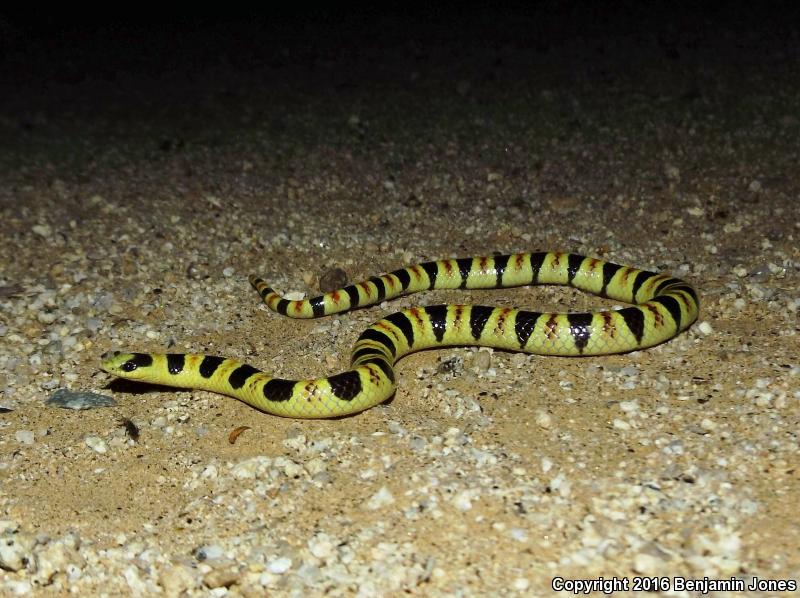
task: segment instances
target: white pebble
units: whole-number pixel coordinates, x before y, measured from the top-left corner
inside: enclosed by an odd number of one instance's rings
[[[15,580],[11,579],[4,582],[3,587],[15,595],[22,596],[31,593],[33,588],[29,581],[21,580]]]
[[[232,468],[231,472],[234,478],[239,479],[257,479],[265,476],[272,464],[272,460],[266,456],[260,455],[242,461],[238,463]]]
[[[34,537],[24,533],[4,537],[0,543],[0,569],[8,571],[18,571],[24,567],[33,558],[31,553],[36,543]]]
[[[19,443],[29,445],[33,444],[35,439],[35,435],[33,431],[27,430],[20,430],[15,433],[15,438]]]
[[[56,320],[57,316],[55,313],[45,312],[41,312],[37,314],[37,319],[40,323],[47,324],[52,324]]]
[[[366,507],[371,510],[376,510],[394,503],[395,499],[394,497],[387,487],[383,486],[366,502]]]
[[[211,464],[204,468],[200,476],[203,479],[208,479],[213,480],[218,478],[218,469],[215,465]]]
[[[36,234],[40,236],[45,238],[50,237],[52,233],[52,229],[49,225],[45,224],[38,224],[33,226],[31,230]]]
[[[527,542],[528,538],[527,532],[521,528],[515,527],[510,530],[510,534],[511,538],[519,542]]]
[[[717,425],[714,421],[708,418],[704,418],[700,423],[700,427],[707,431],[712,431],[716,429]]]
[[[455,495],[452,502],[457,509],[461,511],[466,511],[472,508],[471,492],[468,490],[464,490]]]
[[[19,528],[19,524],[15,521],[7,519],[2,519],[4,520],[0,520],[0,534],[16,532]]]
[[[549,429],[552,425],[552,419],[550,415],[546,412],[541,410],[537,412],[535,419],[535,423],[540,427],[544,429]]]
[[[72,566],[82,566],[86,563],[77,551],[78,539],[76,535],[68,534],[62,538],[48,543],[43,547],[37,550],[36,556],[37,568],[35,578],[41,585],[48,585],[57,574],[67,571]]]
[[[310,476],[314,476],[323,472],[327,471],[327,465],[324,459],[320,457],[316,457],[309,460],[306,464],[306,470]]]
[[[218,545],[206,545],[198,548],[194,551],[197,559],[201,561],[220,559],[223,555],[223,549]]]
[[[308,544],[310,553],[315,557],[322,560],[328,560],[334,553],[334,544],[330,537],[326,533],[321,533],[310,540]]]
[[[289,478],[299,478],[303,472],[303,467],[293,461],[287,459],[283,466],[283,471],[285,475]]]
[[[646,553],[639,553],[634,557],[633,570],[637,573],[648,575],[652,575],[656,574],[660,571],[663,564],[661,561],[654,556]]]
[[[284,573],[288,571],[291,567],[292,563],[291,559],[287,557],[281,557],[270,561],[267,565],[268,572],[279,575]]]
[[[523,592],[529,590],[530,583],[527,578],[518,578],[513,581],[513,586],[515,590]]]
[[[702,321],[698,326],[698,330],[703,334],[708,336],[709,335],[713,333],[714,331],[712,327],[707,321]]]
[[[564,498],[568,498],[571,493],[571,484],[564,476],[559,474],[551,480],[549,485],[552,490],[557,492],[560,496]]]
[[[96,452],[100,454],[105,454],[108,450],[108,446],[106,442],[101,438],[97,436],[87,436],[85,439],[85,444],[90,448]]]

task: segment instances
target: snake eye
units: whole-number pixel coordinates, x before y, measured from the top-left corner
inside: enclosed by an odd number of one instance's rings
[[[131,372],[137,369],[138,367],[138,362],[137,364],[135,360],[131,360],[124,362],[121,367],[122,370],[126,372]]]

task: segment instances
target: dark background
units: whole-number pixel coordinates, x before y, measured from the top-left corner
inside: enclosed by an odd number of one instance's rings
[[[229,18],[152,16],[132,13],[98,22],[96,16],[52,14],[38,17],[0,17],[0,101],[6,134],[34,129],[37,117],[88,116],[114,107],[120,117],[186,116],[187,106],[200,106],[211,98],[232,103],[270,85],[300,93],[343,95],[355,89],[431,86],[431,93],[465,78],[478,86],[595,86],[603,94],[618,81],[637,76],[644,69],[684,78],[682,93],[698,96],[713,92],[702,87],[704,71],[718,69],[772,69],[782,77],[800,63],[799,3],[744,3],[557,2],[549,1],[508,8],[469,9],[453,4],[422,10],[397,5],[376,9],[268,8],[269,15]]]

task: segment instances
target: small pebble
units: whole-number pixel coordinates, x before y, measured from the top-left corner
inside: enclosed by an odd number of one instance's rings
[[[191,569],[185,565],[174,565],[160,569],[159,578],[159,582],[161,586],[169,596],[179,596],[184,593],[187,593],[195,584],[195,579]]]
[[[453,499],[453,504],[458,510],[462,511],[466,511],[472,509],[472,494],[470,490],[465,490],[455,495]]]
[[[115,406],[117,404],[114,399],[105,395],[84,391],[74,391],[67,389],[60,389],[56,391],[47,399],[46,404],[66,409],[81,410],[103,407]]]
[[[699,331],[703,334],[707,336],[713,333],[714,332],[712,327],[707,321],[703,321],[697,327]]]
[[[518,578],[514,580],[513,585],[514,589],[521,592],[527,591],[529,589],[530,583],[527,578]]]
[[[348,275],[346,271],[341,268],[335,267],[327,270],[320,276],[319,283],[319,288],[321,292],[326,293],[341,289],[347,285],[348,279]]]
[[[205,545],[194,549],[194,556],[200,561],[216,560],[222,557],[224,553],[222,547],[218,545]]]
[[[371,510],[376,510],[392,504],[396,501],[391,492],[384,485],[366,502],[366,507]]]
[[[486,372],[491,366],[491,353],[487,351],[478,351],[474,356],[472,360],[472,366],[478,370],[478,372]]]
[[[31,230],[36,234],[44,238],[50,237],[52,234],[52,229],[49,225],[45,224],[38,224],[33,226]]]
[[[315,557],[321,560],[328,560],[334,553],[334,544],[329,536],[323,533],[316,536],[309,541],[309,552]]]
[[[645,575],[653,575],[659,572],[663,564],[661,560],[651,554],[645,553],[639,553],[635,555],[633,565],[633,570],[637,573]]]
[[[714,421],[708,418],[703,418],[700,423],[701,429],[708,431],[712,431],[716,429],[717,425]]]
[[[547,412],[539,410],[536,414],[535,419],[535,423],[540,427],[544,429],[548,429],[552,427],[552,418]]]
[[[510,530],[510,534],[511,538],[519,542],[527,542],[528,538],[528,534],[524,529],[515,527]]]
[[[285,557],[281,557],[270,561],[267,564],[267,570],[271,573],[278,575],[282,574],[286,572],[291,568],[292,562],[291,558]]]
[[[35,439],[35,435],[33,431],[27,430],[20,430],[15,433],[15,440],[22,444],[30,445],[34,443]]]
[[[97,436],[87,436],[84,441],[86,445],[99,454],[104,454],[108,452],[108,446],[106,442],[101,438]]]
[[[237,567],[233,566],[213,569],[203,577],[203,583],[212,590],[222,588],[227,589],[234,585],[239,581],[241,574]],[[228,592],[220,594],[212,593],[214,595],[224,596]]]
[[[16,533],[18,534],[0,536],[0,569],[8,571],[18,571],[25,567],[32,558],[31,553],[36,543],[35,538],[27,533]]]

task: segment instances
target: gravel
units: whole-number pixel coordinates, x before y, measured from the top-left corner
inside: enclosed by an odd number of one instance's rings
[[[684,44],[677,50],[711,63],[683,77],[680,58],[664,62],[660,45],[630,54],[609,37],[598,47],[556,37],[550,46],[498,42],[482,53],[447,41],[429,53],[414,44],[382,47],[374,60],[325,51],[296,53],[290,39],[255,75],[227,56],[179,82],[145,81],[124,72],[84,83],[67,72],[53,78],[55,105],[22,85],[32,107],[13,107],[15,93],[0,94],[10,116],[0,120],[0,223],[0,595],[394,595],[468,596],[548,594],[553,577],[643,576],[790,579],[800,571],[796,520],[800,365],[797,348],[800,262],[797,252],[797,97],[778,54],[761,47],[771,68],[740,68]],[[702,304],[700,322],[680,337],[647,351],[593,359],[544,358],[462,347],[411,355],[398,363],[398,391],[392,401],[356,416],[323,422],[274,418],[214,393],[115,383],[99,370],[99,356],[110,349],[210,353],[236,357],[284,377],[323,375],[347,368],[350,347],[369,323],[399,308],[457,301],[577,312],[608,305],[608,301],[555,288],[431,292],[319,321],[288,321],[264,310],[246,280],[251,271],[297,297],[312,296],[332,279],[353,282],[414,262],[435,258],[545,249],[571,250],[649,269],[664,269],[698,284]],[[738,37],[723,26],[707,43],[725,45]],[[617,73],[621,51],[643,78]],[[248,428],[231,444],[233,430]]]

